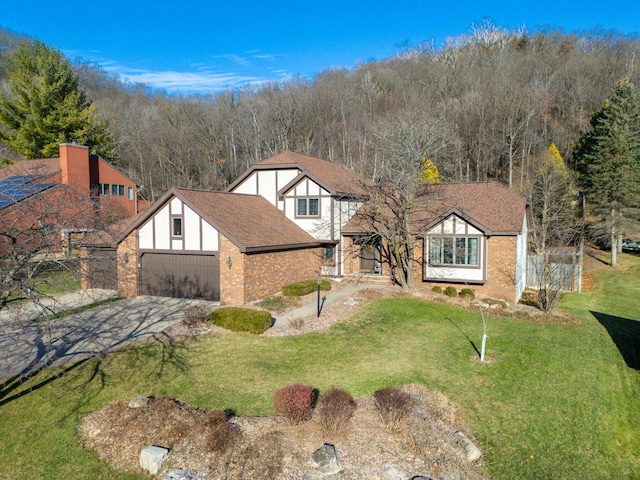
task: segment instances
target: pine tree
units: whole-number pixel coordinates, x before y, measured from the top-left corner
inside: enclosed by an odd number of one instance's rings
[[[587,200],[592,211],[606,219],[611,245],[611,266],[617,265],[616,252],[621,220],[625,210],[636,202],[640,191],[640,105],[637,98],[635,86],[625,78],[617,83],[609,100],[605,101],[602,108],[594,113],[591,120],[592,130],[581,135],[575,156],[582,186],[585,191]]]
[[[108,130],[106,122],[99,120],[96,108],[79,89],[77,77],[68,61],[57,51],[38,41],[29,41],[19,45],[10,58],[8,64],[9,81],[7,93],[0,93],[0,141],[4,142],[13,150],[29,159],[56,157],[60,143],[75,141],[89,147],[91,152],[100,155],[104,158],[112,158],[114,153],[113,138]]]

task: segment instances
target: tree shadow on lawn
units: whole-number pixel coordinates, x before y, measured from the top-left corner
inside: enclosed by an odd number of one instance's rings
[[[480,351],[474,342],[464,330],[450,318],[449,317],[445,317],[446,321],[447,320],[463,334],[466,339],[470,344],[471,345],[478,356],[478,357],[482,356]]]
[[[640,371],[640,321],[615,316],[599,312],[591,311],[592,315],[603,325],[618,348],[628,366],[633,369]]]
[[[168,306],[163,304],[153,305],[131,303],[110,306],[108,310],[102,308],[43,323],[30,323],[16,331],[3,332],[0,336],[0,346],[11,346],[19,343],[22,348],[12,357],[2,358],[3,362],[12,362],[12,375],[0,380],[0,406],[22,397],[64,377],[70,382],[70,388],[83,388],[91,384],[99,385],[97,391],[102,389],[108,376],[107,364],[113,357],[106,354],[118,350],[125,355],[129,355],[132,371],[138,371],[142,364],[147,375],[162,377],[167,367],[171,366],[171,370],[185,371],[188,367],[186,352],[190,348],[182,339],[177,340],[165,331],[168,317],[182,318],[184,308],[179,304]],[[91,359],[96,360],[89,369],[77,369]],[[50,374],[36,378],[51,368]]]

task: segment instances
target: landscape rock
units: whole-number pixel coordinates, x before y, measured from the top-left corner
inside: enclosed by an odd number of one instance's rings
[[[353,298],[350,298],[343,303],[348,306],[353,306],[358,305],[358,301]]]
[[[164,480],[199,480],[195,473],[184,469],[176,469],[169,472],[164,476]]]
[[[140,395],[135,397],[130,400],[129,405],[130,408],[138,408],[146,406],[146,404],[150,401],[149,397],[143,396]]]
[[[169,449],[157,446],[150,446],[143,449],[140,454],[140,466],[151,474],[153,475],[157,474],[164,460],[168,457]]]
[[[313,453],[312,458],[317,465],[320,472],[324,475],[333,475],[338,473],[342,470],[338,459],[336,450],[334,445],[326,443]]]
[[[460,439],[460,441],[464,447],[467,455],[467,459],[469,462],[473,462],[479,459],[482,454],[480,448],[476,445],[462,432],[459,431],[455,433]]]

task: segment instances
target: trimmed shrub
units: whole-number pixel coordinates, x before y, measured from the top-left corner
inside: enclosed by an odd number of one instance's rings
[[[214,452],[224,453],[227,449],[239,435],[239,431],[229,424],[226,412],[222,410],[212,410],[207,412],[205,420],[206,442],[207,451]]]
[[[442,293],[442,289],[441,287],[436,285],[436,287],[435,285],[432,289],[432,291],[435,293]]]
[[[309,385],[303,384],[293,384],[282,388],[276,391],[274,395],[274,406],[277,412],[282,415],[294,424],[301,423],[310,419],[315,396],[314,388]]]
[[[467,288],[463,288],[458,295],[466,299],[470,299],[471,300],[475,299],[475,292],[473,289]]]
[[[204,323],[208,321],[210,317],[211,313],[211,308],[204,305],[194,305],[189,307],[185,310],[184,317],[184,324],[191,325],[199,323]]]
[[[444,291],[444,294],[450,297],[454,297],[457,296],[458,293],[455,287],[451,286],[447,286]]]
[[[213,324],[234,331],[258,334],[262,333],[272,326],[272,319],[270,311],[258,310],[236,307],[225,307],[216,310],[211,313],[210,319]]]
[[[346,427],[357,407],[356,403],[352,396],[344,390],[334,387],[319,397],[319,405],[317,411],[319,417],[320,425],[324,433],[329,435],[338,433]]]
[[[402,419],[413,409],[414,403],[411,395],[396,387],[386,387],[379,390],[374,393],[374,403],[378,411],[382,421],[386,428],[395,432],[400,429]]]
[[[282,287],[282,294],[286,296],[303,296],[313,292],[317,291],[317,279],[312,279],[286,285]],[[323,291],[327,291],[331,289],[331,285],[329,281],[322,278],[320,288]]]

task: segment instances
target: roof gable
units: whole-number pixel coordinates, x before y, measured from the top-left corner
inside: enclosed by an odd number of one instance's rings
[[[424,187],[420,193],[430,218],[444,218],[454,211],[465,220],[473,224],[482,230],[488,235],[514,235],[521,232],[527,204],[523,197],[498,182],[477,182],[471,183],[429,185]]]
[[[128,226],[118,239],[118,243],[150,218],[174,197],[179,199],[224,235],[243,252],[248,253],[260,251],[301,247],[318,245],[317,241],[294,223],[285,217],[283,213],[261,196],[178,188],[173,187],[146,211]]]
[[[496,182],[478,182],[474,183],[429,185],[421,188],[416,199],[416,206],[411,213],[412,222],[419,232],[426,232],[453,214],[458,216],[478,229],[488,236],[495,235],[516,235],[521,233],[527,205],[523,197]],[[364,233],[369,226],[363,216],[356,215],[348,222],[342,231],[352,233]]]
[[[356,196],[365,194],[364,186],[366,179],[347,167],[338,163],[289,150],[274,156],[266,159],[253,165],[227,188],[227,191],[231,191],[240,184],[253,172],[257,170],[284,169],[296,168],[301,171],[296,182],[304,175],[308,175],[311,179],[333,195],[338,196],[343,195],[347,196],[352,195]],[[285,187],[282,191],[289,189]],[[289,186],[294,182],[290,182]]]

